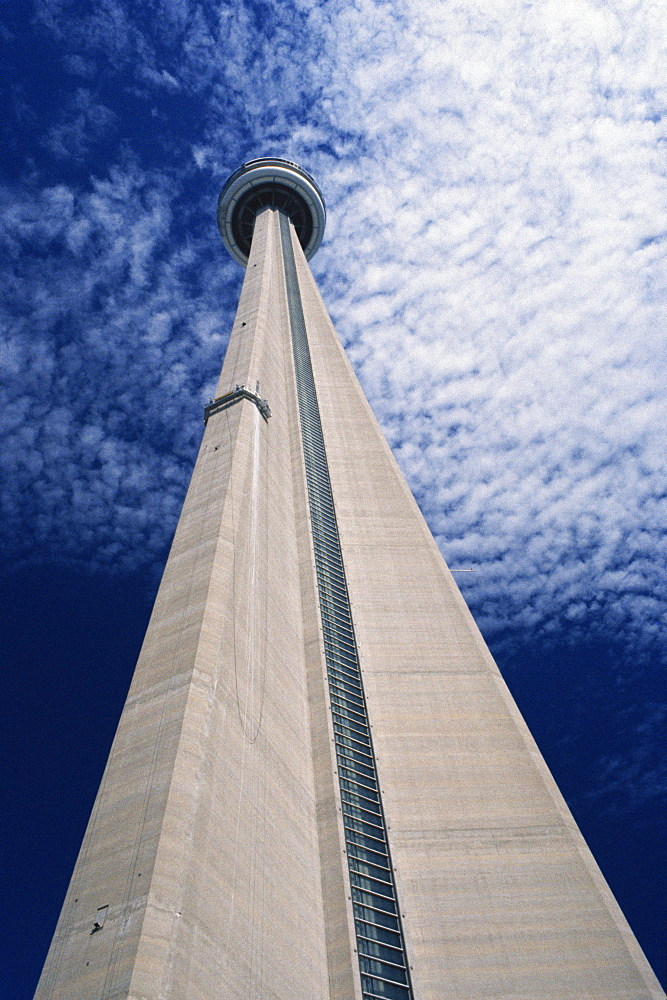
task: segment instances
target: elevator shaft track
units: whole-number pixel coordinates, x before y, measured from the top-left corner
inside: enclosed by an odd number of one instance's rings
[[[327,460],[288,218],[280,213],[280,224],[310,516],[333,726],[363,1000],[412,1000],[413,996],[374,755]]]

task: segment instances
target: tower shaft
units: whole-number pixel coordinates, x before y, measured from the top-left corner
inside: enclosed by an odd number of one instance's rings
[[[247,399],[210,416],[126,704],[37,994],[40,999],[110,1000],[114,998],[218,997],[223,983],[225,998],[327,996],[327,976],[297,532],[297,506],[305,502],[295,489],[297,413],[279,233],[270,213],[261,216],[217,395],[239,384],[260,385],[274,412],[268,423]],[[101,931],[91,934],[100,907],[107,907]]]
[[[635,1000],[663,995],[558,791],[450,575],[359,387],[327,314],[292,226],[279,210],[267,206],[257,217],[243,290],[217,393],[221,403],[212,409],[135,674],[37,994],[38,1000],[211,1000],[215,998],[440,1000],[482,998]],[[255,396],[268,400],[270,417],[252,400]],[[224,399],[242,384],[246,394]]]

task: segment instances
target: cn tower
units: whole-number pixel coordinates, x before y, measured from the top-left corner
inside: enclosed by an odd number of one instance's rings
[[[216,396],[205,408],[202,442],[131,687],[36,995],[41,1000],[620,1000],[641,1000],[664,995],[546,767],[382,435],[332,325],[308,265],[323,238],[327,209],[318,185],[306,171],[288,160],[265,158],[246,163],[227,180],[218,202],[218,224],[227,251],[247,270]]]

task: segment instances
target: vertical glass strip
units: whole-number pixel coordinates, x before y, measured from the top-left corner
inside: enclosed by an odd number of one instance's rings
[[[412,1000],[412,993],[371,736],[334,507],[333,498],[288,219],[280,213],[280,226],[296,377],[309,506],[334,733],[363,1000]]]

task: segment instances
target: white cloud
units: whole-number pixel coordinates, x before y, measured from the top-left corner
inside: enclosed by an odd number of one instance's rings
[[[230,291],[223,286],[232,265],[217,266],[194,248],[177,244],[164,251],[172,222],[172,188],[162,177],[132,168],[113,170],[108,180],[96,181],[83,194],[62,186],[29,192],[5,188],[0,204],[0,241],[9,249],[16,268],[6,287],[2,309],[2,448],[4,528],[15,559],[29,558],[37,540],[42,551],[60,559],[116,569],[151,564],[161,559],[177,516],[201,425],[200,387],[215,371],[229,323]]]
[[[334,189],[328,245],[315,262],[335,318],[388,435],[450,562],[477,566],[462,582],[491,631],[524,617],[536,634],[547,635],[553,617],[613,632],[620,616],[630,642],[653,624],[666,595],[657,570],[637,565],[636,526],[646,526],[646,506],[662,492],[665,344],[664,291],[658,291],[665,247],[649,240],[667,224],[655,144],[662,123],[647,120],[647,104],[666,106],[655,93],[655,72],[649,101],[644,66],[657,64],[666,34],[649,4],[634,14],[635,28],[627,28],[630,6],[620,3],[603,9],[546,5],[528,11],[499,3],[495,20],[486,7],[414,4],[396,32],[384,7],[386,51],[375,40],[372,58],[363,57],[363,32],[339,30],[332,72],[341,78],[358,64],[352,87],[338,89],[336,125],[359,133],[365,149],[355,189],[347,165],[330,168]],[[628,581],[638,573],[655,598],[648,602],[632,593]],[[620,564],[629,574],[619,590],[608,587],[608,574]],[[611,74],[617,82],[615,96],[603,92]],[[342,294],[337,272],[348,276]],[[657,546],[657,523],[648,531]],[[504,571],[495,570],[501,552]]]
[[[59,5],[40,3],[37,13],[64,44],[73,29],[80,59],[103,59],[107,74],[122,67],[153,101],[179,92],[205,108],[210,129],[148,172],[123,164],[85,184],[53,185],[31,195],[5,192],[3,237],[12,254],[29,248],[12,289],[5,320],[12,327],[2,355],[11,378],[6,412],[17,433],[35,431],[30,471],[17,443],[5,449],[43,514],[43,532],[75,552],[85,532],[91,546],[126,561],[153,557],[172,529],[178,501],[165,499],[165,474],[183,490],[200,424],[188,408],[205,395],[230,324],[232,263],[223,263],[213,228],[213,189],[188,214],[195,227],[185,239],[173,205],[194,178],[220,177],[251,155],[280,152],[304,163],[322,183],[329,207],[328,232],[313,265],[345,345],[449,563],[477,569],[459,579],[489,631],[548,637],[565,620],[571,637],[597,630],[635,648],[655,636],[666,595],[659,571],[664,503],[665,254],[667,227],[663,160],[667,99],[664,87],[665,24],[657,4],[555,0],[527,7],[507,2],[302,2],[265,8],[262,22],[250,3],[154,4],[151,28],[141,27],[127,2],[107,0],[74,26]],[[82,485],[56,526],[55,512],[67,492],[62,470]],[[122,491],[135,474],[147,501],[123,504]],[[52,254],[46,273],[29,262],[39,244]],[[114,386],[107,394],[76,388],[83,377]],[[84,459],[82,425],[104,435],[84,446],[97,457]],[[137,407],[159,414],[157,429],[132,415]],[[17,364],[30,373],[26,386],[11,382]],[[132,548],[142,531],[155,546]],[[55,399],[70,415],[53,416]],[[122,530],[113,514],[123,507]]]

